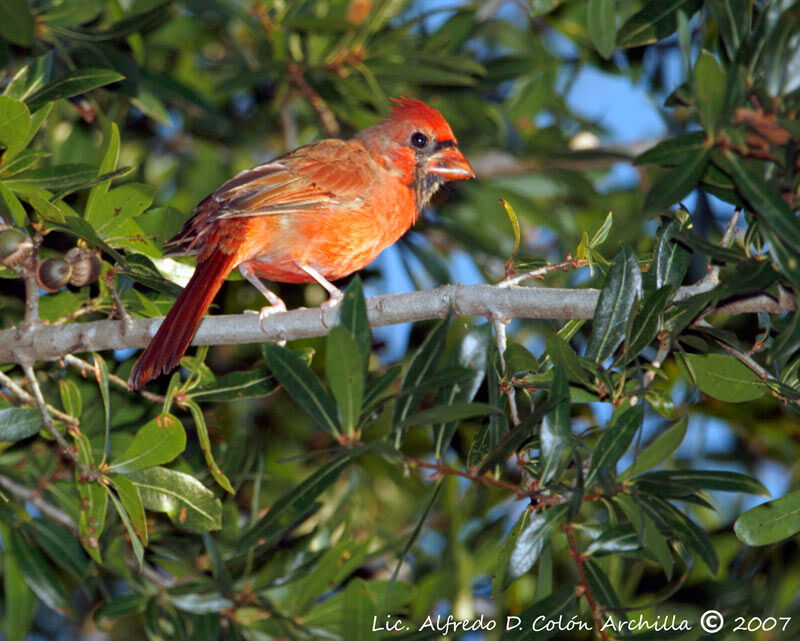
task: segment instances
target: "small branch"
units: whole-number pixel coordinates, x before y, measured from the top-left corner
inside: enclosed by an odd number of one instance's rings
[[[492,313],[502,314],[503,318],[568,319],[589,319],[593,317],[599,294],[598,289],[573,289],[470,285],[448,285],[437,289],[403,294],[389,294],[368,299],[367,308],[370,325],[374,327],[448,317],[487,316]],[[65,354],[142,347],[149,343],[163,319],[151,319],[135,319],[129,328],[125,329],[120,321],[104,320],[58,326],[41,325],[30,331],[20,332],[14,328],[0,331],[0,363],[63,359]],[[271,316],[264,321],[262,331],[256,314],[211,316],[204,319],[193,340],[193,345],[214,345],[256,343],[323,336],[338,322],[339,308],[328,309],[299,309]],[[786,295],[778,300],[763,294],[756,294],[719,307],[727,314],[765,312],[776,313],[796,310],[795,298]]]
[[[79,528],[69,515],[43,498],[40,489],[33,490],[18,483],[9,477],[0,473],[0,486],[20,501],[28,502],[39,510],[43,516],[69,530],[74,534],[79,534]],[[171,587],[175,583],[170,579],[166,578],[156,570],[147,565],[142,565],[141,572],[143,577],[164,589]],[[128,559],[128,565],[135,571],[139,571],[138,563],[132,559]]]
[[[57,507],[48,502],[43,498],[39,489],[34,490],[26,487],[18,483],[9,477],[0,473],[0,485],[19,500],[29,502],[34,506],[47,518],[70,530],[74,534],[78,534],[78,527],[71,518],[70,516]]]
[[[646,388],[652,383],[656,375],[656,371],[662,366],[664,361],[669,355],[671,351],[672,342],[671,337],[667,332],[659,332],[658,341],[659,346],[657,352],[651,363],[651,368],[646,371],[643,376],[643,386]]]
[[[54,438],[61,453],[69,459],[86,479],[92,479],[96,474],[79,459],[77,455],[63,436],[58,430],[53,422],[50,412],[42,394],[41,389],[37,380],[32,366],[28,363],[23,363],[22,367],[33,393],[36,404],[39,408],[44,426],[48,433]]]
[[[583,564],[585,560],[578,547],[574,537],[571,523],[565,522],[563,527],[567,540],[571,556],[575,561],[577,570],[583,593],[586,598],[594,620],[598,632],[603,641],[609,641],[609,637],[603,629],[603,622],[602,613],[600,607],[595,600],[592,594],[585,572]]]
[[[26,404],[33,405],[37,404],[35,398],[21,387],[12,379],[2,372],[0,372],[0,383],[5,387],[12,391],[20,401]],[[47,408],[51,415],[64,422],[77,427],[80,421],[75,417],[71,416],[52,406],[47,403]]]
[[[340,128],[337,119],[322,97],[309,85],[304,76],[302,68],[293,63],[288,63],[287,68],[290,81],[297,87],[315,111],[322,127],[328,137],[337,137],[340,132]]]
[[[63,359],[65,363],[70,365],[81,371],[82,374],[95,376],[95,369],[92,364],[71,354],[67,354]],[[165,400],[165,396],[153,393],[146,390],[138,390],[138,393],[144,398],[156,403],[163,403]],[[113,373],[109,373],[109,381],[128,392],[128,386],[126,381]]]
[[[411,465],[417,467],[434,470],[438,475],[450,475],[462,477],[476,482],[502,489],[513,494],[519,499],[525,498],[530,493],[517,486],[497,480],[487,476],[479,475],[449,467],[441,464],[428,462],[420,459],[410,457],[406,457],[406,461]]]
[[[35,277],[37,267],[39,250],[43,239],[43,235],[40,227],[38,227],[34,235],[33,242],[33,248],[28,259],[23,266],[21,270],[25,285],[25,313],[22,328],[28,330],[40,323],[38,304],[39,300],[39,287]]]
[[[502,282],[498,283],[498,287],[505,288],[511,288],[520,284],[526,280],[535,279],[541,280],[546,274],[556,271],[568,271],[571,269],[576,269],[581,267],[588,266],[589,262],[585,259],[572,259],[568,256],[567,260],[556,264],[548,265],[542,267],[528,272],[518,274],[511,277],[506,277]]]

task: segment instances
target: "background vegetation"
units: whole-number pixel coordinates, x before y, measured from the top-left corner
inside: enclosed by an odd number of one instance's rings
[[[441,630],[422,627],[428,615],[497,622],[497,629],[462,635],[471,639],[623,638],[630,631],[529,632],[538,615],[590,623],[676,615],[694,623],[692,631],[639,633],[641,639],[704,638],[696,620],[706,608],[723,611],[727,624],[715,638],[798,639],[798,436],[800,315],[793,311],[800,281],[798,208],[800,73],[800,11],[795,3],[742,0],[620,0],[436,3],[397,0],[237,1],[4,0],[0,5],[0,146],[0,215],[9,227],[0,234],[0,318],[6,343],[45,324],[71,324],[124,315],[162,316],[175,298],[176,284],[191,268],[160,259],[161,244],[178,229],[194,205],[232,174],[322,136],[348,136],[386,115],[390,96],[419,96],[446,114],[479,178],[442,194],[406,239],[348,286],[339,326],[318,340],[199,349],[181,371],[135,395],[123,387],[135,356],[131,350],[72,355],[61,361],[0,365],[0,522],[5,639],[441,639]],[[538,268],[542,287],[603,288],[594,321],[455,318],[369,334],[362,293],[385,293],[407,281],[417,290],[460,280],[498,281]],[[608,130],[575,112],[569,89],[587,68],[649,93],[666,125],[663,139],[612,146]],[[214,313],[260,307],[260,294],[232,276]],[[290,307],[316,304],[324,297],[318,287],[278,286]],[[372,631],[389,616],[409,627],[395,633]],[[506,614],[520,616],[526,628],[503,632]],[[770,617],[794,617],[764,633]],[[731,301],[761,313],[732,314]],[[736,616],[745,617],[745,631],[733,631]]]

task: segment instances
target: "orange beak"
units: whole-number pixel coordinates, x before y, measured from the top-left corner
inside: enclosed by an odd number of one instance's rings
[[[442,149],[431,156],[427,169],[431,173],[439,175],[448,180],[454,180],[474,178],[475,174],[469,163],[460,151],[454,146],[449,146]]]

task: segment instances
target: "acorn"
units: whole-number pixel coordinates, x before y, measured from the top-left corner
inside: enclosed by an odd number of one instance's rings
[[[7,266],[12,267],[21,263],[29,257],[33,248],[33,244],[26,234],[22,230],[9,226],[4,226],[0,228],[0,262]]]
[[[36,281],[41,288],[50,293],[54,293],[58,291],[70,281],[71,271],[70,265],[62,258],[48,258],[38,263],[36,271]]]
[[[64,258],[71,268],[71,272],[69,283],[74,286],[80,287],[96,281],[102,270],[102,261],[96,253],[84,247],[74,247],[65,254]]]

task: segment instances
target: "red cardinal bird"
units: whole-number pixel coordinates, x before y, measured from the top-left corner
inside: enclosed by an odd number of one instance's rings
[[[343,295],[332,283],[364,267],[412,226],[421,209],[444,182],[475,177],[471,167],[458,148],[450,126],[439,112],[419,100],[400,98],[386,120],[357,134],[349,141],[329,139],[305,145],[277,159],[237,174],[199,204],[181,231],[166,245],[173,247],[166,255],[197,254],[197,269],[133,369],[127,384],[134,390],[178,365],[203,317],[226,277],[236,267],[271,303],[260,311],[259,318],[286,309],[283,301],[267,288],[259,278],[286,283],[319,282],[331,295],[325,306],[336,305]]]

